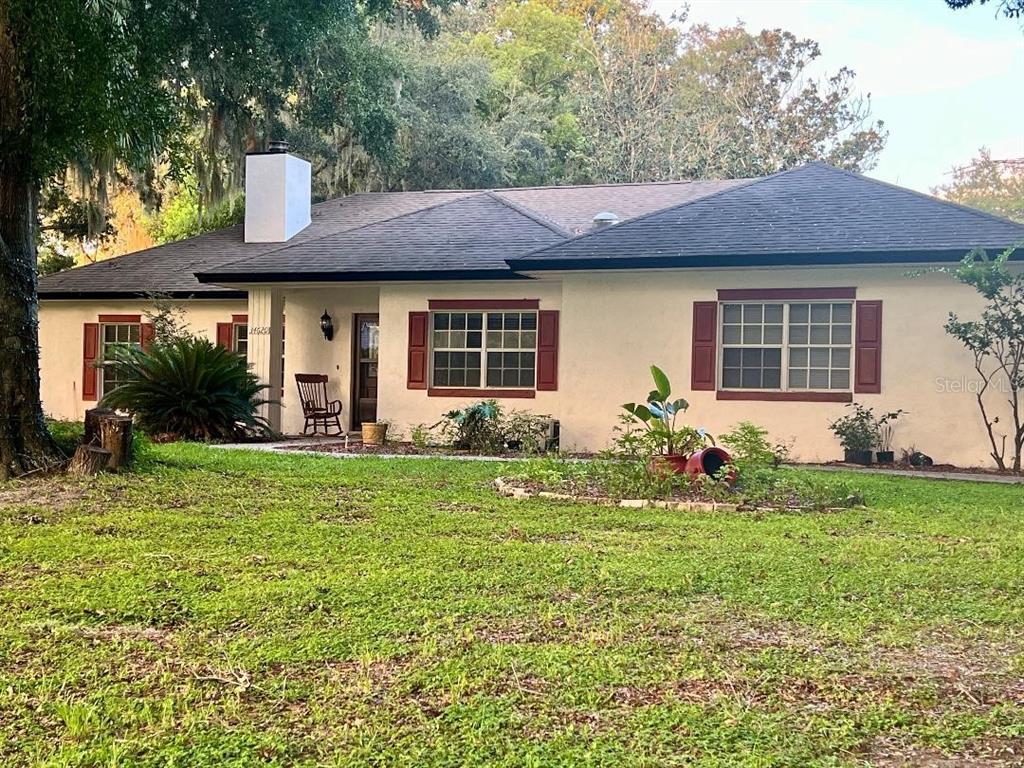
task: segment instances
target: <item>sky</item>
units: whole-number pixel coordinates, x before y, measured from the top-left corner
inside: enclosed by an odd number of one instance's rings
[[[994,3],[953,11],[941,0],[690,0],[688,21],[722,27],[743,20],[750,31],[779,27],[819,42],[822,53],[814,75],[831,74],[844,65],[856,71],[855,90],[870,95],[873,116],[884,121],[889,132],[887,144],[870,176],[925,192],[949,180],[950,168],[968,163],[981,146],[988,146],[995,158],[1024,157],[1024,30],[1020,22],[999,16]],[[674,0],[653,0],[652,7],[666,19],[682,5]]]

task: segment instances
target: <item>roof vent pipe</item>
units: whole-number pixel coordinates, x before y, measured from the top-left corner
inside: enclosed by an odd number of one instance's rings
[[[619,217],[614,212],[604,211],[597,214],[593,217],[593,228],[598,229],[605,228],[617,224],[619,221]]]

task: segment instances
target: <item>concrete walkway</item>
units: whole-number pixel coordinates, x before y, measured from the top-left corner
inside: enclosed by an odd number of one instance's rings
[[[926,479],[950,480],[1008,484],[1024,484],[1024,476],[1018,475],[1006,475],[990,473],[980,473],[948,471],[913,470],[879,467],[854,468],[847,466],[804,464],[799,466],[820,471],[841,472],[846,471],[854,473],[876,474]]]
[[[316,445],[336,445],[344,442],[344,437],[321,437],[306,437],[274,442],[260,443],[214,444],[214,448],[276,453],[284,455],[307,455],[341,459],[363,458],[408,459],[431,459],[492,462],[513,462],[530,460],[531,457],[510,456],[506,457],[462,454],[411,454],[389,453],[340,452],[317,450]],[[360,444],[360,439],[350,440],[350,444]]]
[[[213,446],[222,449],[278,453],[288,455],[309,455],[341,459],[374,457],[392,459],[431,459],[494,462],[528,461],[530,457],[503,457],[457,454],[409,454],[387,453],[333,452],[317,450],[316,446],[344,443],[344,436],[312,436],[265,443],[222,444]],[[948,471],[909,470],[879,467],[856,467],[836,465],[800,464],[791,466],[829,472],[846,472],[885,475],[923,479],[946,480],[1007,484],[1024,484],[1024,476]],[[349,436],[349,443],[358,445],[361,441],[358,436]],[[587,459],[575,458],[570,461],[586,461]]]

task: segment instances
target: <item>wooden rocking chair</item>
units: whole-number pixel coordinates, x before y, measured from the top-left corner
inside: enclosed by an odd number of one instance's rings
[[[305,421],[303,434],[308,434],[311,426],[313,435],[317,433],[318,425],[322,424],[324,434],[332,434],[327,430],[331,421],[337,430],[336,435],[341,435],[344,431],[340,422],[340,417],[342,410],[342,404],[340,400],[327,400],[327,388],[328,376],[321,374],[294,374]]]

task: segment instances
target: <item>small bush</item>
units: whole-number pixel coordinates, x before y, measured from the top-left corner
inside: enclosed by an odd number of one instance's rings
[[[456,450],[467,450],[477,453],[497,453],[503,448],[503,442],[500,428],[501,410],[500,406],[494,399],[477,403],[462,409],[448,411],[434,427],[439,429]]]
[[[736,465],[741,469],[777,466],[788,459],[789,449],[785,444],[773,442],[769,438],[768,431],[748,421],[742,421],[732,427],[730,431],[719,436],[720,441],[730,452]]]
[[[529,454],[544,453],[547,449],[547,442],[549,426],[551,420],[549,416],[534,414],[529,412],[513,410],[503,418],[500,428],[507,448]]]
[[[448,411],[442,419],[427,430],[438,429],[445,440],[458,450],[467,450],[475,453],[494,454],[509,451],[528,453],[538,453],[546,450],[546,441],[550,417],[521,411],[514,411],[504,414],[500,405],[493,399],[474,404],[462,409]]]
[[[259,406],[267,402],[260,394],[266,389],[249,370],[245,359],[204,339],[184,338],[166,344],[156,343],[147,351],[133,348],[122,350],[109,365],[114,366],[121,384],[103,398],[101,405],[131,413],[140,429],[151,435],[198,440],[240,439],[255,434],[270,434],[270,425],[257,412]]]
[[[830,422],[829,428],[839,440],[842,448],[847,451],[869,451],[878,444],[880,436],[878,423],[871,409],[856,403],[848,403],[846,407],[853,411]]]
[[[410,426],[410,440],[414,447],[420,450],[425,450],[431,446],[432,442],[432,429],[424,424],[420,423]]]

